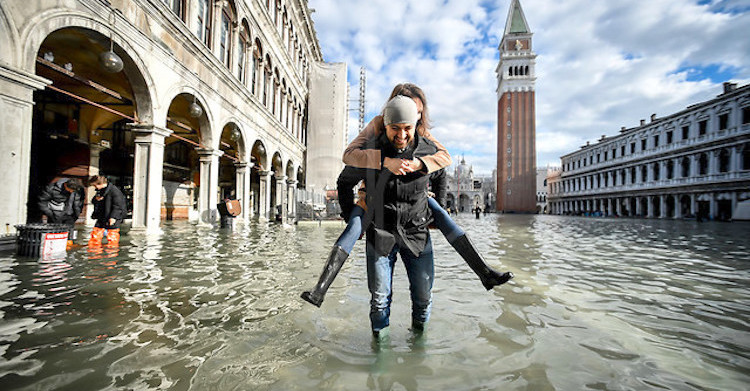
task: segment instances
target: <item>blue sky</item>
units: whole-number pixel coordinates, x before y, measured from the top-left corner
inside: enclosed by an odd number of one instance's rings
[[[628,1],[606,0],[520,0],[532,32],[536,58],[537,166],[559,165],[559,157],[605,135],[617,135],[622,126],[633,127],[654,114],[665,116],[720,94],[724,80],[746,85],[750,80],[750,0],[632,0]],[[462,154],[478,175],[489,175],[496,166],[496,68],[499,56],[498,48],[511,0],[486,1],[478,0],[308,0],[326,62],[347,62],[352,100],[358,98],[360,66],[366,67],[366,122],[379,113],[392,87],[399,82],[414,82],[425,90],[434,127],[432,132],[448,149],[457,162]],[[351,111],[349,139],[357,133],[358,113]]]

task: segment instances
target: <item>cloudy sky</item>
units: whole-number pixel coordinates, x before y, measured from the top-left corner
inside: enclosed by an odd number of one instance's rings
[[[537,166],[560,165],[559,157],[601,137],[617,135],[621,126],[634,127],[654,113],[661,117],[720,94],[724,80],[746,85],[750,80],[750,0],[520,0],[523,10],[533,34],[533,48],[536,53]],[[426,92],[434,126],[433,133],[448,149],[456,162],[462,154],[478,175],[489,175],[496,164],[496,68],[499,57],[498,47],[505,25],[511,0],[309,0],[309,7],[315,10],[312,16],[326,62],[347,62],[352,100],[358,98],[360,66],[366,67],[366,122],[379,113],[392,87],[399,82],[409,81],[421,86]],[[349,139],[357,133],[358,112],[351,111]]]

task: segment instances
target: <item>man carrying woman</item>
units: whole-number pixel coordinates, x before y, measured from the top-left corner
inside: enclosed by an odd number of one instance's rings
[[[314,289],[303,293],[301,298],[319,307],[327,290],[351,251],[355,242],[368,227],[371,218],[363,222],[364,208],[353,205],[352,182],[352,170],[365,170],[372,174],[382,169],[396,176],[416,174],[426,175],[430,173],[433,189],[445,185],[445,181],[436,180],[441,174],[444,180],[444,168],[451,164],[451,158],[447,151],[429,132],[429,119],[425,96],[421,89],[412,84],[398,84],[391,93],[391,100],[398,96],[407,97],[413,101],[417,109],[415,131],[416,137],[426,139],[425,143],[434,146],[430,153],[420,155],[417,151],[412,151],[408,158],[398,154],[383,154],[384,147],[383,136],[387,137],[387,132],[384,122],[384,116],[376,116],[345,151],[343,159],[347,165],[339,179],[339,196],[344,218],[348,221],[347,227],[334,245],[322,274]],[[434,198],[428,198],[426,202],[435,225],[478,276],[487,290],[506,282],[514,276],[509,272],[499,273],[491,269],[484,261],[463,230],[454,223],[446,212]],[[376,200],[384,195],[368,193],[368,200]],[[380,147],[373,147],[381,139]],[[401,98],[401,106],[406,106]],[[370,276],[368,267],[368,281]]]

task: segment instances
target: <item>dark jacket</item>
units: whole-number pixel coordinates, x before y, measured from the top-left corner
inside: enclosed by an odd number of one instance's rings
[[[419,255],[423,251],[429,236],[428,227],[433,218],[427,204],[428,190],[432,176],[419,171],[405,175],[393,175],[386,169],[380,171],[356,168],[348,166],[341,173],[337,182],[339,190],[339,202],[342,208],[342,214],[347,218],[353,207],[353,196],[352,189],[362,178],[366,182],[368,213],[363,221],[363,230],[367,229],[368,239],[382,255],[388,254],[395,243],[407,249],[415,255]],[[416,157],[434,154],[437,150],[436,146],[429,140],[416,135],[413,147],[401,152],[395,150],[384,134],[367,145],[368,148],[381,148],[381,157],[412,159]],[[444,171],[434,177],[443,201],[445,197]],[[438,184],[442,178],[442,186]]]
[[[69,181],[69,178],[63,178],[49,184],[41,193],[38,200],[38,206],[41,212],[48,217],[48,223],[63,224],[73,224],[81,213],[83,208],[84,195],[82,189],[72,193],[67,192],[64,187],[64,184]]]
[[[108,184],[107,186],[101,189],[97,190],[92,202],[94,209],[91,217],[96,220],[95,226],[101,228],[119,228],[121,223],[127,215],[127,206],[125,198],[121,190],[112,184]],[[115,224],[109,226],[109,219],[113,218],[116,220]]]

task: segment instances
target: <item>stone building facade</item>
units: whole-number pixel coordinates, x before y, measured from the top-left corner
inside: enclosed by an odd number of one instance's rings
[[[585,214],[671,218],[727,219],[748,218],[743,211],[750,205],[750,85],[739,87],[732,83],[724,83],[724,92],[713,99],[692,105],[681,111],[661,118],[652,115],[649,123],[642,119],[640,126],[628,129],[622,128],[619,135],[603,137],[595,144],[588,143],[577,151],[562,156],[562,169],[548,176],[550,212],[556,214]]]
[[[312,169],[305,156],[320,154],[309,149],[310,128],[345,134],[346,103],[344,98],[314,116],[310,112],[310,100],[317,96],[346,95],[345,64],[324,64],[306,0],[52,0],[46,1],[0,1],[0,138],[0,181],[13,190],[0,200],[0,223],[12,232],[13,226],[38,218],[34,200],[40,188],[57,177],[85,178],[101,173],[125,191],[132,208],[132,226],[156,230],[163,219],[189,218],[208,224],[215,222],[218,200],[229,197],[239,199],[244,210],[239,220],[271,218],[278,210],[283,216],[294,215],[295,192],[304,186]],[[342,150],[325,152],[340,158]]]
[[[477,207],[488,212],[495,210],[495,191],[496,187],[494,179],[494,174],[488,177],[484,176],[475,176],[472,166],[466,163],[465,159],[462,157],[460,162],[451,172],[447,172],[447,194],[446,206],[459,212],[470,212]]]

